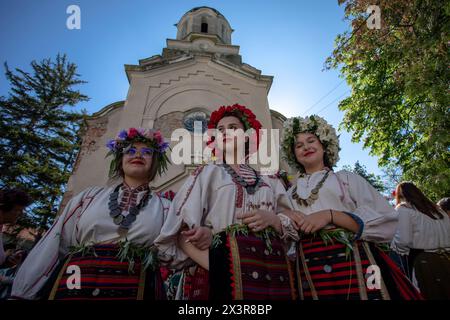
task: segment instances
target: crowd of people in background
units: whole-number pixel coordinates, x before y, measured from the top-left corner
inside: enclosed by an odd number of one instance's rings
[[[450,198],[443,198],[435,205],[413,182],[401,182],[395,190],[395,205],[390,204],[364,178],[345,170],[334,172],[333,168],[338,160],[339,144],[335,131],[322,117],[289,118],[285,123],[282,149],[289,164],[298,171],[300,177],[289,186],[283,183],[278,175],[263,176],[247,164],[210,164],[199,167],[189,178],[173,199],[167,199],[149,188],[149,183],[166,169],[168,144],[158,131],[131,128],[120,132],[108,145],[111,157],[110,176],[121,180],[113,186],[91,187],[73,198],[50,228],[29,253],[13,243],[2,243],[2,226],[14,224],[32,200],[26,193],[17,189],[0,190],[0,299],[187,299],[224,300],[239,299],[450,299]],[[250,109],[236,105],[218,109],[211,117],[209,127],[221,130],[252,129],[259,130],[261,126]],[[381,267],[383,285],[379,292],[362,288],[364,281],[363,270],[375,263]],[[68,290],[66,270],[71,264],[82,266],[81,290]],[[236,158],[236,149],[226,149],[226,142],[222,154]],[[110,275],[108,283],[95,281],[90,278]],[[389,250],[380,250],[379,243],[389,243]],[[347,262],[349,246],[355,263]],[[245,142],[245,157],[252,153]],[[325,238],[319,239],[313,235],[320,232]],[[338,243],[326,241],[333,238],[340,239]]]
[[[416,285],[425,299],[450,299],[450,253],[448,249],[450,238],[449,234],[450,226],[449,198],[441,199],[436,205],[424,195],[422,191],[411,182],[402,182],[397,187],[395,192],[396,210],[398,214],[398,224],[394,238],[391,244],[391,248],[399,257],[400,264],[403,270]]]

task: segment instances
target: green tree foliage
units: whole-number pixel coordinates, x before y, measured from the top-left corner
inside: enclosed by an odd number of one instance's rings
[[[392,192],[397,189],[396,188],[399,183],[403,181],[403,174],[402,169],[392,164],[388,164],[388,165],[382,168],[383,173],[382,178],[383,181],[387,192],[392,194]]]
[[[352,23],[352,31],[338,35],[336,39],[336,48],[326,62],[326,68],[339,68],[352,90],[351,96],[340,102],[339,107],[345,114],[341,126],[352,133],[353,142],[364,141],[364,146],[370,148],[371,154],[379,157],[379,164],[384,167],[389,165],[401,168],[403,180],[412,180],[433,200],[450,195],[450,105],[448,81],[450,77],[450,57],[448,47],[450,1],[420,0],[339,0],[340,4],[345,6],[345,18]],[[370,14],[365,12],[371,4],[377,4],[381,10],[381,29],[368,29],[366,22]]]
[[[67,61],[66,55],[58,55],[54,61],[46,59],[39,62],[33,61],[31,65],[32,72],[26,72],[20,69],[10,70],[5,62],[6,77],[10,84],[9,97],[0,97],[0,187],[18,187],[23,189],[31,195],[35,201],[30,207],[25,217],[19,221],[22,227],[31,226],[46,229],[53,221],[66,184],[70,175],[80,142],[80,131],[84,122],[84,112],[77,112],[71,109],[80,102],[87,101],[88,97],[73,88],[84,83],[76,72],[76,65]]]
[[[387,189],[381,177],[367,171],[366,167],[362,165],[357,161],[354,166],[353,168],[350,166],[344,166],[344,170],[345,169],[359,175],[365,179],[376,189],[380,192],[382,193],[386,191],[387,191]]]

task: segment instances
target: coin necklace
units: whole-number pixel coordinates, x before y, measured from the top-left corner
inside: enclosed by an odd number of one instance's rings
[[[133,206],[129,209],[129,213],[126,217],[122,214],[122,210],[119,205],[118,200],[119,190],[122,185],[122,183],[116,187],[114,191],[110,194],[109,199],[108,208],[109,206],[110,213],[109,213],[115,224],[119,226],[120,228],[128,230],[136,219],[141,209],[145,207],[152,196],[149,191],[145,194],[141,200],[137,205]]]
[[[253,168],[251,168],[255,174],[256,178],[256,182],[255,183],[250,185],[229,165],[225,163],[221,164],[227,172],[232,177],[233,181],[234,181],[245,188],[248,194],[254,194],[260,187],[262,183],[262,182],[259,176]]]
[[[323,185],[329,174],[331,170],[328,170],[323,177],[318,183],[311,191],[310,195],[306,199],[300,198],[297,192],[297,185],[293,188],[292,193],[292,198],[295,199],[299,206],[301,206],[305,207],[310,206],[318,199],[318,195],[319,191]]]

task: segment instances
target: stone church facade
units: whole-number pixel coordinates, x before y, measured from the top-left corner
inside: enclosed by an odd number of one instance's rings
[[[224,16],[216,10],[208,7],[197,7],[185,13],[178,22],[176,39],[167,39],[167,45],[160,54],[139,61],[138,65],[125,65],[125,71],[130,85],[126,100],[110,104],[89,117],[87,129],[71,176],[68,183],[62,206],[73,196],[88,186],[108,184],[109,159],[104,159],[107,152],[105,145],[108,139],[115,136],[119,130],[131,127],[139,127],[160,129],[164,136],[169,142],[173,130],[180,128],[191,130],[193,121],[200,120],[206,123],[212,111],[223,105],[241,104],[251,108],[265,128],[281,128],[284,116],[269,108],[267,97],[273,80],[273,76],[264,75],[261,71],[242,61],[238,46],[232,44],[231,37],[233,30]],[[161,177],[152,182],[152,186],[157,191],[178,190],[186,178],[196,166],[192,164],[186,165],[170,165],[168,171]]]

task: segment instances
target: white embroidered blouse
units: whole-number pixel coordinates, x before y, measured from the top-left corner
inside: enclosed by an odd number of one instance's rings
[[[322,210],[326,210],[333,209],[353,214],[355,219],[360,225],[360,238],[364,240],[379,242],[391,242],[397,225],[397,214],[395,210],[384,197],[363,178],[357,174],[344,170],[336,172],[331,172],[320,189],[318,195],[318,199],[310,206],[300,206],[292,195],[296,184],[297,188],[297,193],[300,198],[307,199],[314,188],[328,171],[323,170],[298,178],[295,184],[287,191],[295,210],[310,214]]]
[[[396,209],[399,214],[399,223],[393,240],[390,247],[396,252],[402,255],[408,255],[411,249],[421,249],[432,252],[435,251],[450,251],[450,217],[444,212],[442,212],[443,219],[433,219],[419,211],[411,205],[406,203],[401,203]]]
[[[162,260],[169,261],[172,266],[177,268],[192,262],[188,257],[177,245],[177,238],[181,228],[185,224],[190,228],[198,226],[210,226],[214,235],[231,224],[242,222],[235,216],[240,213],[249,212],[258,209],[272,211],[279,213],[287,209],[293,209],[284,187],[278,178],[274,176],[261,176],[261,187],[253,194],[248,193],[245,188],[234,181],[231,176],[221,165],[210,164],[200,167],[190,176],[176,195],[172,202],[167,219],[161,231],[161,235],[156,239],[155,244],[159,249]],[[289,223],[285,222],[285,226],[289,227]]]
[[[146,206],[142,209],[126,234],[119,235],[118,227],[110,216],[108,207],[109,197],[116,186],[104,188],[98,187],[92,187],[83,191],[71,199],[60,216],[56,220],[52,226],[41,239],[32,250],[19,270],[14,282],[11,296],[26,299],[33,299],[37,298],[38,291],[42,288],[58,264],[69,252],[70,246],[115,243],[123,241],[125,237],[134,244],[151,246],[159,233],[171,202],[153,193]],[[118,201],[122,203],[127,194],[124,186],[119,189]],[[138,204],[147,191],[138,191],[136,200]],[[126,216],[127,212],[123,210],[122,214]]]

